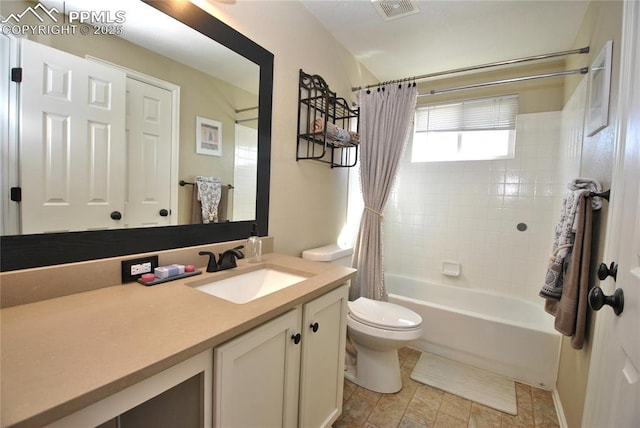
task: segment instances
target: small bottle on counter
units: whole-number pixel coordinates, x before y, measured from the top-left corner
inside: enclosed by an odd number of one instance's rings
[[[245,249],[245,256],[248,263],[256,263],[261,262],[262,248],[262,243],[260,239],[257,235],[257,226],[254,222],[250,236],[247,241]]]

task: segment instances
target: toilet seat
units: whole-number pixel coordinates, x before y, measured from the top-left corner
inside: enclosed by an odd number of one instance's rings
[[[411,310],[396,304],[369,299],[364,297],[360,297],[354,301],[348,302],[349,315],[353,320],[372,327],[394,331],[408,331],[420,329],[422,322],[422,318],[416,313]]]

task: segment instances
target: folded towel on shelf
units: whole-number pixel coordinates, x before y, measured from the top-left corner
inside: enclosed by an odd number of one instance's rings
[[[352,131],[348,131],[330,122],[325,121],[323,118],[315,118],[313,125],[313,133],[320,133],[324,132],[326,127],[326,137],[333,142],[355,144],[359,143],[359,137],[358,133]]]
[[[575,179],[568,184],[569,191],[563,201],[559,222],[556,227],[552,251],[544,284],[540,292],[540,296],[546,299],[545,310],[555,316],[554,326],[556,330],[571,338],[571,346],[576,349],[581,349],[584,341],[587,307],[587,300],[593,217],[594,206],[591,193],[602,188],[597,181],[588,179]]]
[[[218,207],[221,196],[221,177],[215,177],[197,176],[195,179],[195,187],[197,187],[197,198],[200,202],[201,206],[202,223],[207,223],[218,222]]]
[[[349,131],[350,137],[351,137],[350,142],[353,144],[358,144],[360,141],[359,133],[353,131]]]

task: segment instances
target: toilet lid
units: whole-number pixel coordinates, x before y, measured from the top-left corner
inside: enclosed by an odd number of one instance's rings
[[[396,330],[415,329],[421,326],[422,318],[416,313],[411,310],[396,304],[369,299],[364,297],[360,297],[354,301],[348,303],[349,312],[351,317],[362,323],[372,326]]]

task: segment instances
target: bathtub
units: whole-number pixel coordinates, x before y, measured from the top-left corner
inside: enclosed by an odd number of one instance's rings
[[[385,280],[390,302],[404,306],[420,314],[423,319],[422,337],[411,345],[420,350],[463,363],[550,391],[555,387],[558,366],[561,336],[553,328],[553,317],[544,311],[542,299],[540,305],[526,300],[483,291],[453,286],[431,284],[410,278],[387,274]]]

